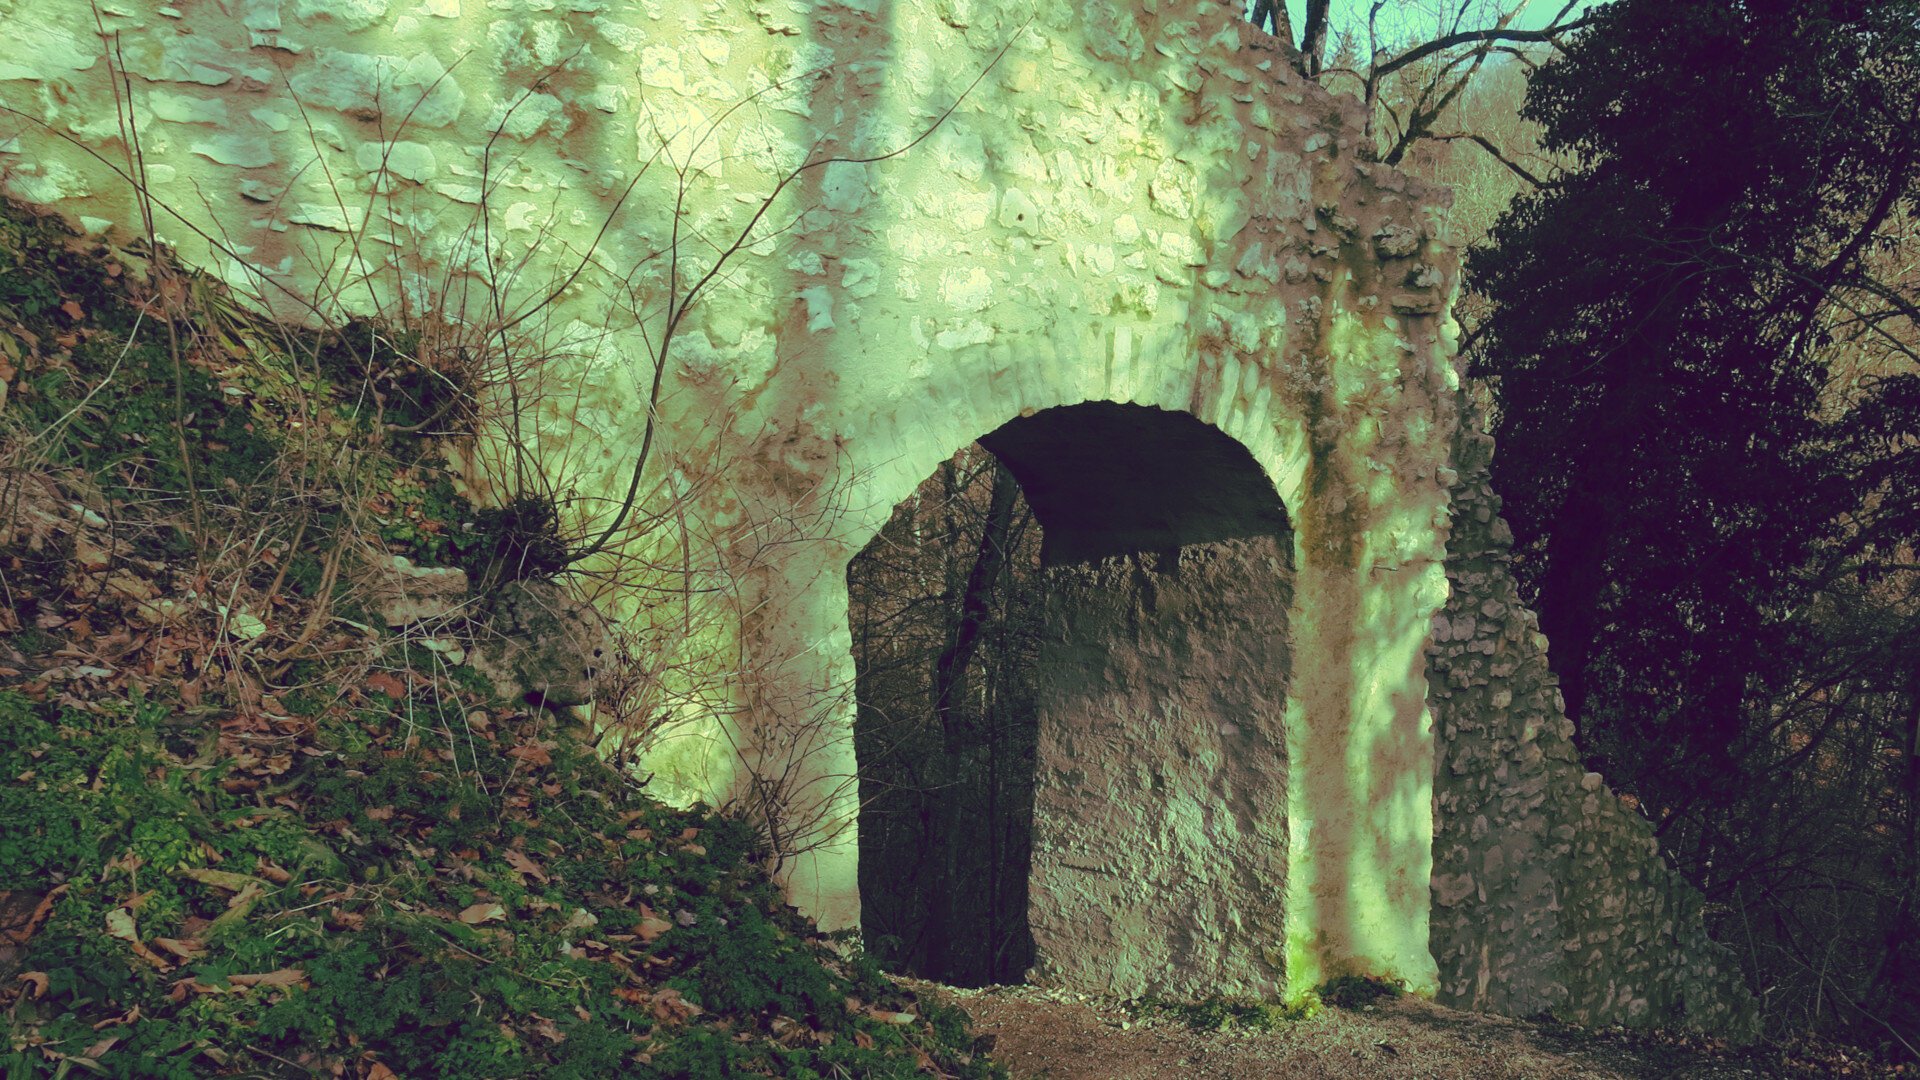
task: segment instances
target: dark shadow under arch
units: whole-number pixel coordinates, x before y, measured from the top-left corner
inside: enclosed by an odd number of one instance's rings
[[[1245,446],[1222,431],[1187,414],[1132,404],[1092,402],[1043,410],[1005,424],[978,441],[1015,475],[1045,533],[1043,557],[1049,564],[1086,561],[1126,553],[1170,551],[1193,544],[1288,533],[1288,517],[1270,481]]]

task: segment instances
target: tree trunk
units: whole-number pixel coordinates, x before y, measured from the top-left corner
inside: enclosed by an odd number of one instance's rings
[[[1890,1014],[1885,1020],[1896,1025],[1910,1025],[1920,1018],[1920,1006],[1914,1005],[1920,986],[1920,677],[1909,683],[1905,722],[1901,731],[1904,759],[1898,801],[1905,813],[1896,878],[1897,897],[1895,909],[1887,921],[1882,954],[1865,996],[1868,1002],[1885,1003]]]
[[[944,644],[933,666],[933,704],[944,744],[943,776],[932,800],[933,830],[941,861],[931,891],[927,938],[929,974],[960,984],[981,984],[991,977],[992,949],[988,931],[993,908],[991,877],[982,861],[988,846],[978,834],[992,793],[981,789],[987,778],[979,760],[985,716],[962,700],[991,606],[992,596],[1007,560],[1007,542],[1018,493],[1017,480],[997,462],[980,540]]]
[[[934,667],[934,703],[950,756],[976,742],[973,727],[958,708],[956,698],[962,689],[988,615],[992,593],[1006,559],[1006,543],[1018,489],[1016,480],[1004,466],[996,464],[985,525],[960,601],[960,609]]]

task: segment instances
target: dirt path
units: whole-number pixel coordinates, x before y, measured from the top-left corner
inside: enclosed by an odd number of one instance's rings
[[[962,990],[914,982],[915,990],[939,995],[972,1013],[978,1035],[992,1038],[991,1056],[1009,1068],[1017,1080],[1166,1080],[1189,1077],[1204,1080],[1406,1078],[1478,1080],[1639,1080],[1673,1076],[1711,1080],[1782,1075],[1745,1060],[1694,1049],[1650,1047],[1625,1038],[1581,1033],[1498,1017],[1455,1012],[1409,997],[1355,1011],[1327,1008],[1308,1020],[1267,1031],[1195,1031],[1177,1017],[1144,1015],[1119,1004],[1028,986]]]

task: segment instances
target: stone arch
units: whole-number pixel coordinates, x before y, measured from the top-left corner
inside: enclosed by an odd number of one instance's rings
[[[187,261],[265,296],[325,296],[349,311],[488,292],[490,267],[511,266],[529,305],[566,280],[535,322],[556,394],[529,406],[522,426],[582,493],[618,498],[642,428],[665,271],[660,247],[680,226],[716,237],[745,222],[785,171],[817,150],[840,159],[779,188],[777,227],[744,248],[718,291],[680,327],[658,416],[660,454],[709,486],[687,515],[714,537],[727,608],[689,645],[723,683],[677,745],[711,748],[658,762],[661,787],[686,798],[738,798],[766,815],[793,900],[831,929],[858,920],[847,801],[850,662],[841,572],[892,506],[954,448],[1022,413],[1100,399],[1186,412],[1237,439],[1269,475],[1295,528],[1294,683],[1290,693],[1286,973],[1295,988],[1350,970],[1435,985],[1427,944],[1433,749],[1421,649],[1446,588],[1442,567],[1456,379],[1449,363],[1456,261],[1431,212],[1442,196],[1364,157],[1360,107],[1293,78],[1274,43],[1217,0],[849,3],[789,12],[739,0],[652,15],[632,5],[580,12],[524,0],[439,0],[387,19],[384,4],[249,4],[243,20],[214,5],[106,13],[132,66],[149,192],[180,215],[161,224]],[[140,220],[126,186],[101,164],[123,149],[109,125],[116,90],[89,4],[49,0],[0,15],[12,39],[33,42],[0,71],[0,99],[48,124],[0,131],[0,178],[14,195],[52,204],[97,230]],[[676,166],[632,181],[657,148]]]
[[[990,755],[986,730],[1008,728],[1007,719],[958,710],[952,724],[895,744],[858,724],[914,724],[911,714],[880,718],[863,699],[856,723],[856,754],[885,749],[899,776],[879,781],[862,758],[859,863],[862,905],[885,902],[902,940],[916,943],[916,974],[962,983],[1019,978],[1029,959],[1008,968],[1000,951],[1019,956],[1032,940],[1034,972],[1043,980],[1126,997],[1237,994],[1271,997],[1286,990],[1287,714],[1294,531],[1265,470],[1240,443],[1190,413],[1093,400],[1016,417],[978,440],[1016,479],[1041,529],[1043,616],[1035,671],[1037,715],[1013,720],[1011,745],[1032,751],[1031,761]],[[1032,800],[1007,828],[1018,863],[990,860],[973,813],[1007,792]],[[880,806],[905,814],[878,838],[866,834]],[[982,913],[1005,905],[1009,894],[1026,897],[1024,908],[990,921]],[[908,776],[935,789],[902,794],[892,784]],[[908,875],[918,882],[909,898],[892,891]]]
[[[1274,808],[1277,821],[1298,822],[1274,885],[1284,891],[1284,932],[1237,955],[1258,967],[1224,980],[1263,993],[1282,970],[1288,990],[1308,988],[1334,972],[1390,973],[1420,987],[1433,977],[1425,936],[1431,752],[1418,647],[1427,630],[1423,606],[1439,595],[1433,564],[1369,565],[1363,573],[1346,560],[1385,554],[1364,541],[1359,549],[1326,543],[1328,532],[1354,525],[1329,521],[1323,492],[1342,449],[1311,438],[1310,413],[1272,392],[1265,372],[1250,373],[1230,358],[1191,354],[1196,342],[1178,322],[1154,335],[1124,324],[1104,329],[1062,317],[1051,330],[1094,342],[1103,351],[1076,361],[1041,343],[1052,362],[1019,366],[1020,341],[1008,343],[998,369],[1009,373],[986,388],[930,385],[924,393],[897,397],[863,425],[875,434],[868,447],[851,439],[843,446],[850,526],[830,560],[811,570],[802,556],[780,573],[777,590],[802,582],[834,582],[826,600],[784,592],[763,601],[827,630],[810,638],[814,674],[794,681],[816,688],[853,685],[843,590],[845,561],[868,542],[892,508],[956,448],[1021,418],[1092,403],[1113,403],[1192,417],[1258,465],[1290,524],[1291,559],[1298,576],[1286,619],[1296,633],[1294,669],[1312,672],[1287,699],[1287,806]],[[830,925],[856,925],[858,895],[851,779],[857,772],[850,740],[821,776],[821,788],[837,790],[841,812],[814,813],[837,822],[836,842],[801,854],[788,871],[794,893]],[[1053,976],[1091,988],[1140,992],[1144,985],[1085,970]],[[851,702],[831,730],[851,731]],[[1430,522],[1431,509],[1412,513],[1415,530]],[[869,447],[892,452],[892,459],[868,460]],[[1371,514],[1404,497],[1396,488]]]

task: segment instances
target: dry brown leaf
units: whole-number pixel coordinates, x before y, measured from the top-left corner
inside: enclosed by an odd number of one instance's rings
[[[64,883],[57,886],[40,898],[24,925],[7,927],[4,931],[4,936],[11,944],[23,945],[30,941],[39,928],[49,916],[56,901],[67,892],[70,886]]]
[[[471,905],[459,913],[457,920],[469,926],[506,918],[506,911],[501,904],[494,902],[480,902]]]
[[[138,942],[137,926],[132,912],[124,907],[109,910],[104,917],[105,927],[108,935],[117,939],[130,942]]]
[[[504,860],[515,870],[521,874],[535,879],[544,884],[548,883],[549,879],[545,872],[526,854],[517,850],[509,849],[504,852]]]
[[[656,917],[644,917],[636,924],[635,932],[643,942],[651,943],[660,936],[673,928],[673,924],[667,921]]]
[[[173,961],[136,941],[126,947],[132,950],[132,954],[160,970],[173,970]]]
[[[229,910],[219,918],[225,918],[238,909],[245,908],[250,911],[251,907],[265,892],[263,884],[256,882],[248,882],[228,903]],[[246,917],[244,911],[239,917]]]
[[[176,939],[163,937],[158,937],[153,940],[152,944],[184,960],[192,960],[204,953],[205,949],[204,945],[197,941]]]
[[[49,987],[49,977],[47,973],[38,971],[31,971],[17,975],[17,981],[24,982],[29,986],[31,999],[38,1000],[46,993]]]
[[[365,1080],[398,1080],[396,1073],[384,1064],[377,1062],[372,1062],[368,1069]]]
[[[243,891],[250,886],[258,886],[262,884],[259,880],[244,874],[202,867],[180,868],[177,872],[182,876],[212,887],[236,893]]]
[[[92,1030],[100,1031],[113,1026],[127,1025],[135,1023],[141,1018],[142,1012],[140,1005],[135,1005],[133,1008],[122,1014],[101,1020],[92,1025]]]
[[[679,1023],[700,1015],[705,1011],[701,1007],[685,1000],[677,989],[667,988],[653,994],[651,1004],[651,1010],[656,1018],[666,1023]]]
[[[218,933],[245,920],[250,914],[257,901],[264,896],[264,891],[258,883],[248,885],[230,899],[228,909],[217,917],[200,932],[192,935],[197,938]]]
[[[167,1000],[176,1004],[185,1000],[189,994],[219,994],[236,992],[229,988],[220,988],[199,982],[191,977],[187,977],[174,981],[166,996]]]
[[[516,758],[529,765],[536,766],[544,766],[552,764],[552,759],[546,748],[538,743],[531,743],[511,748],[506,752],[508,756]]]
[[[136,956],[164,972],[172,969],[173,964],[140,941],[133,913],[124,906],[110,911],[105,916],[106,931],[110,936],[125,942]]]

